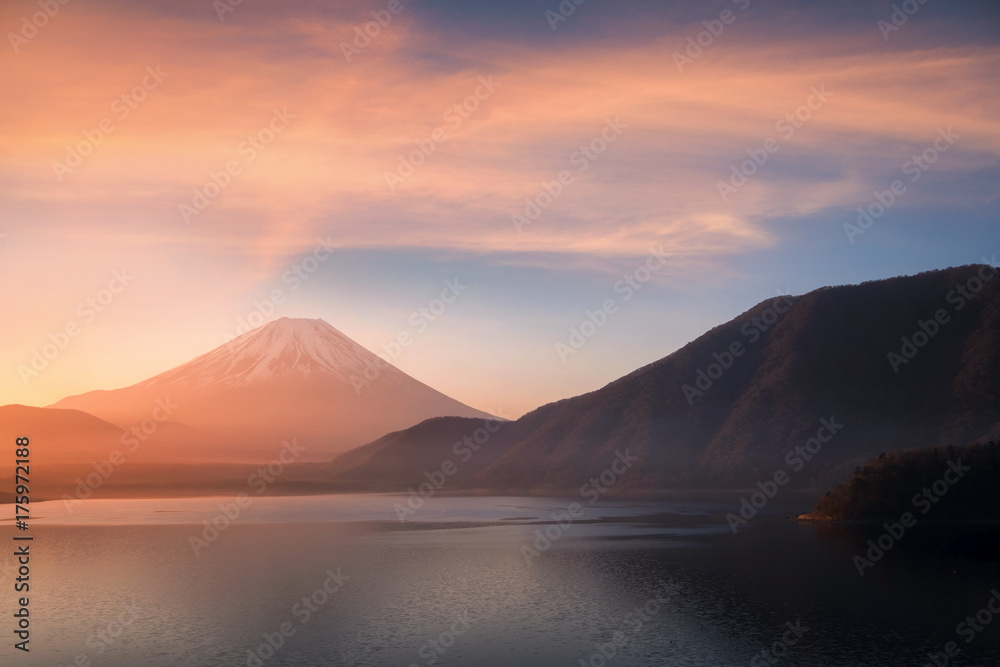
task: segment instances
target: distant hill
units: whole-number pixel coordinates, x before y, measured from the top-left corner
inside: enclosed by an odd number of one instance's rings
[[[427,480],[424,473],[434,474],[444,468],[448,488],[467,484],[475,475],[497,459],[506,449],[498,444],[508,423],[503,421],[455,417],[442,417],[427,420],[411,428],[389,434],[371,443],[342,454],[318,472],[323,479],[332,480],[342,485],[353,485],[361,488],[395,490],[418,485]]]
[[[992,442],[968,446],[911,450],[884,454],[857,471],[847,483],[839,485],[819,501],[814,512],[800,517],[805,520],[828,521],[865,521],[898,520],[904,512],[940,520],[1000,520],[1000,505],[997,501],[997,490],[1000,486],[1000,442]]]
[[[497,460],[476,461],[483,468],[455,484],[503,492],[574,490],[607,467],[625,449],[640,459],[615,486],[615,491],[685,488],[747,488],[785,469],[794,487],[826,487],[878,453],[908,447],[917,442],[960,445],[974,440],[1000,421],[1000,280],[989,266],[974,265],[851,286],[823,288],[797,298],[770,298],[670,355],[590,393],[546,405],[503,427],[487,445]],[[343,455],[329,470],[334,478],[399,483],[410,470],[412,484],[429,466],[437,465],[466,426],[460,421],[422,423]],[[837,432],[809,458],[788,453],[818,435],[828,437],[823,420]]]
[[[37,467],[55,464],[89,463],[107,455],[115,447],[122,448],[121,439],[125,433],[121,428],[81,411],[42,408],[19,405],[0,406],[0,441],[12,447],[16,437],[27,436],[31,439],[31,460]],[[14,458],[12,454],[0,458],[0,471],[7,473],[13,470]]]
[[[76,488],[79,478],[85,478],[99,468],[105,472],[101,477],[101,487],[115,485],[130,480],[147,485],[156,481],[175,484],[203,481],[203,470],[212,470],[216,477],[233,476],[229,470],[219,471],[218,466],[209,466],[219,450],[219,442],[184,424],[165,421],[133,425],[136,430],[124,429],[79,410],[31,407],[20,405],[0,405],[0,442],[13,443],[18,436],[30,437],[30,487],[35,500],[41,495],[57,497]],[[10,455],[0,458],[0,480],[12,484],[16,472],[12,447]],[[180,458],[190,467],[176,469],[164,464]],[[231,451],[235,457],[239,451]]]
[[[233,459],[246,461],[236,443],[222,443],[216,438],[182,423],[167,420],[159,421],[151,417],[123,428],[79,410],[15,405],[0,406],[0,439],[11,443],[17,436],[28,435],[31,439],[31,461],[41,467],[82,464],[91,464],[108,458],[110,453],[119,450],[128,461],[147,463],[166,463],[181,460],[187,463],[216,461],[220,451]],[[0,460],[0,471],[5,471],[14,464],[12,460]]]

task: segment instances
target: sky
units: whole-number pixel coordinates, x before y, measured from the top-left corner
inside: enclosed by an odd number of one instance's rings
[[[509,417],[593,389],[660,358],[770,296],[992,260],[1000,250],[1000,5],[987,1],[844,2],[537,0],[288,0],[71,0],[66,3],[8,0],[0,8],[0,81],[6,94],[0,113],[0,302],[0,404],[48,405],[69,394],[130,385],[214,348],[248,325],[284,316],[320,318],[416,378],[469,405]],[[411,345],[393,346],[402,333]]]

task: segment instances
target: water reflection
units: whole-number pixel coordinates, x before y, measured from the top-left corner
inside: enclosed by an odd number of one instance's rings
[[[533,542],[539,519],[567,502],[541,499],[452,499],[433,510],[443,519],[403,530],[398,522],[372,520],[392,507],[385,497],[340,498],[338,511],[350,521],[332,522],[323,498],[260,504],[256,519],[235,522],[198,557],[188,542],[216,500],[190,499],[158,509],[104,506],[104,518],[130,517],[127,525],[42,525],[35,530],[38,556],[32,575],[33,650],[30,665],[68,665],[80,654],[101,665],[368,665],[480,665],[484,667],[601,664],[603,649],[608,665],[747,665],[764,650],[781,647],[783,665],[921,665],[955,635],[956,623],[981,608],[998,582],[995,562],[949,552],[942,531],[910,534],[863,578],[850,559],[869,537],[865,528],[797,525],[773,515],[732,536],[718,507],[694,504],[638,504],[603,507],[592,516],[617,516],[611,523],[577,523],[536,558],[526,559],[522,547]],[[988,664],[1000,657],[996,627],[963,645],[962,665]],[[106,631],[130,604],[140,608],[134,620],[112,638]],[[344,577],[337,591],[317,596],[333,573]],[[297,512],[312,518],[307,523],[287,520]]]

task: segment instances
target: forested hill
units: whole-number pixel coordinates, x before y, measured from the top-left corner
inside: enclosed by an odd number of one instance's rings
[[[799,518],[824,521],[898,520],[904,512],[911,512],[916,518],[925,517],[935,520],[957,521],[974,520],[1000,520],[1000,503],[997,498],[1000,487],[1000,443],[992,441],[987,444],[899,451],[881,455],[879,459],[857,470],[849,481],[835,488],[819,501],[814,512]]]

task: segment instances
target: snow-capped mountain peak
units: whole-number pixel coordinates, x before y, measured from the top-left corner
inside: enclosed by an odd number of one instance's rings
[[[379,374],[394,375],[395,369],[321,319],[303,319],[283,317],[244,334],[213,350],[182,365],[149,379],[145,382],[151,386],[163,386],[178,383],[189,385],[245,386],[291,375],[307,376],[318,375],[332,376],[347,382],[372,372],[372,368],[380,369]]]

